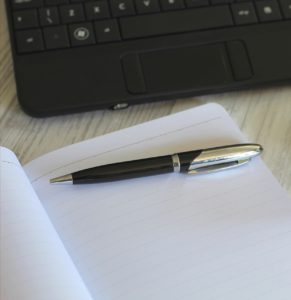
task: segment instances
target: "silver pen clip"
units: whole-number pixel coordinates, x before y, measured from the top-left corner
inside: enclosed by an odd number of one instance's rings
[[[247,163],[254,157],[260,154],[263,150],[261,146],[257,144],[241,144],[237,145],[233,145],[203,150],[200,155],[195,158],[191,163],[188,169],[188,174],[194,174],[209,173],[223,170],[240,166]]]

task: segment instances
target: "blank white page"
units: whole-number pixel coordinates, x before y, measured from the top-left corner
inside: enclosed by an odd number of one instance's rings
[[[16,157],[10,150],[0,147],[0,267],[0,300],[64,300],[68,299],[72,300],[90,300],[91,298],[80,276],[47,216]]]
[[[221,145],[243,142],[244,138],[222,107],[210,104],[166,117],[67,147],[47,155],[28,164],[25,169],[35,189],[93,297],[105,300],[150,300],[180,300],[185,299],[214,300],[259,300],[277,300],[290,299],[291,291],[291,201],[259,158],[255,158],[251,163],[236,169],[208,175],[192,176],[177,174],[162,175],[110,183],[78,186],[58,186],[48,184],[49,178],[101,164]]]

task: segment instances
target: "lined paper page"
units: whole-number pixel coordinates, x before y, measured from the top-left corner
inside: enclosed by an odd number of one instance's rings
[[[78,300],[82,299],[87,300],[91,299],[76,269],[61,242],[31,186],[23,170],[14,154],[6,148],[0,147],[0,266],[0,290],[1,300],[58,300],[73,299]]]
[[[291,201],[258,157],[251,163],[236,169],[210,175],[192,176],[171,174],[103,184],[76,186],[52,186],[47,183],[50,178],[95,165],[220,145],[237,143],[244,141],[237,127],[221,107],[213,103],[107,135],[62,149],[34,161],[25,167],[33,185],[93,297],[102,299],[141,300],[156,299],[175,300],[188,299],[211,300],[240,300],[251,299],[278,300],[291,299]]]

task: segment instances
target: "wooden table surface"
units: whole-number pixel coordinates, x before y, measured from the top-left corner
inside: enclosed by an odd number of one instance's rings
[[[121,111],[110,111],[106,110],[63,116],[39,119],[30,117],[23,112],[19,106],[17,100],[7,26],[4,7],[4,1],[0,0],[0,145],[7,147],[15,152],[23,164],[43,154],[66,145],[77,142],[146,121],[209,102],[216,102],[224,106],[250,141],[261,143],[264,147],[263,159],[278,180],[291,196],[291,90],[290,86],[236,92],[224,94],[189,98],[134,106]]]

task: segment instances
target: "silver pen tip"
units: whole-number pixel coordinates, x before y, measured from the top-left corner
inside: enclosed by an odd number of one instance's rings
[[[50,179],[50,183],[53,184],[71,184],[73,183],[73,179],[71,174],[67,174],[69,175],[65,175]]]
[[[262,150],[263,152],[263,147],[259,144],[251,144],[250,146],[249,153],[250,157],[251,157],[261,154]]]
[[[264,150],[262,146],[260,145],[258,145],[258,150],[260,153]]]

